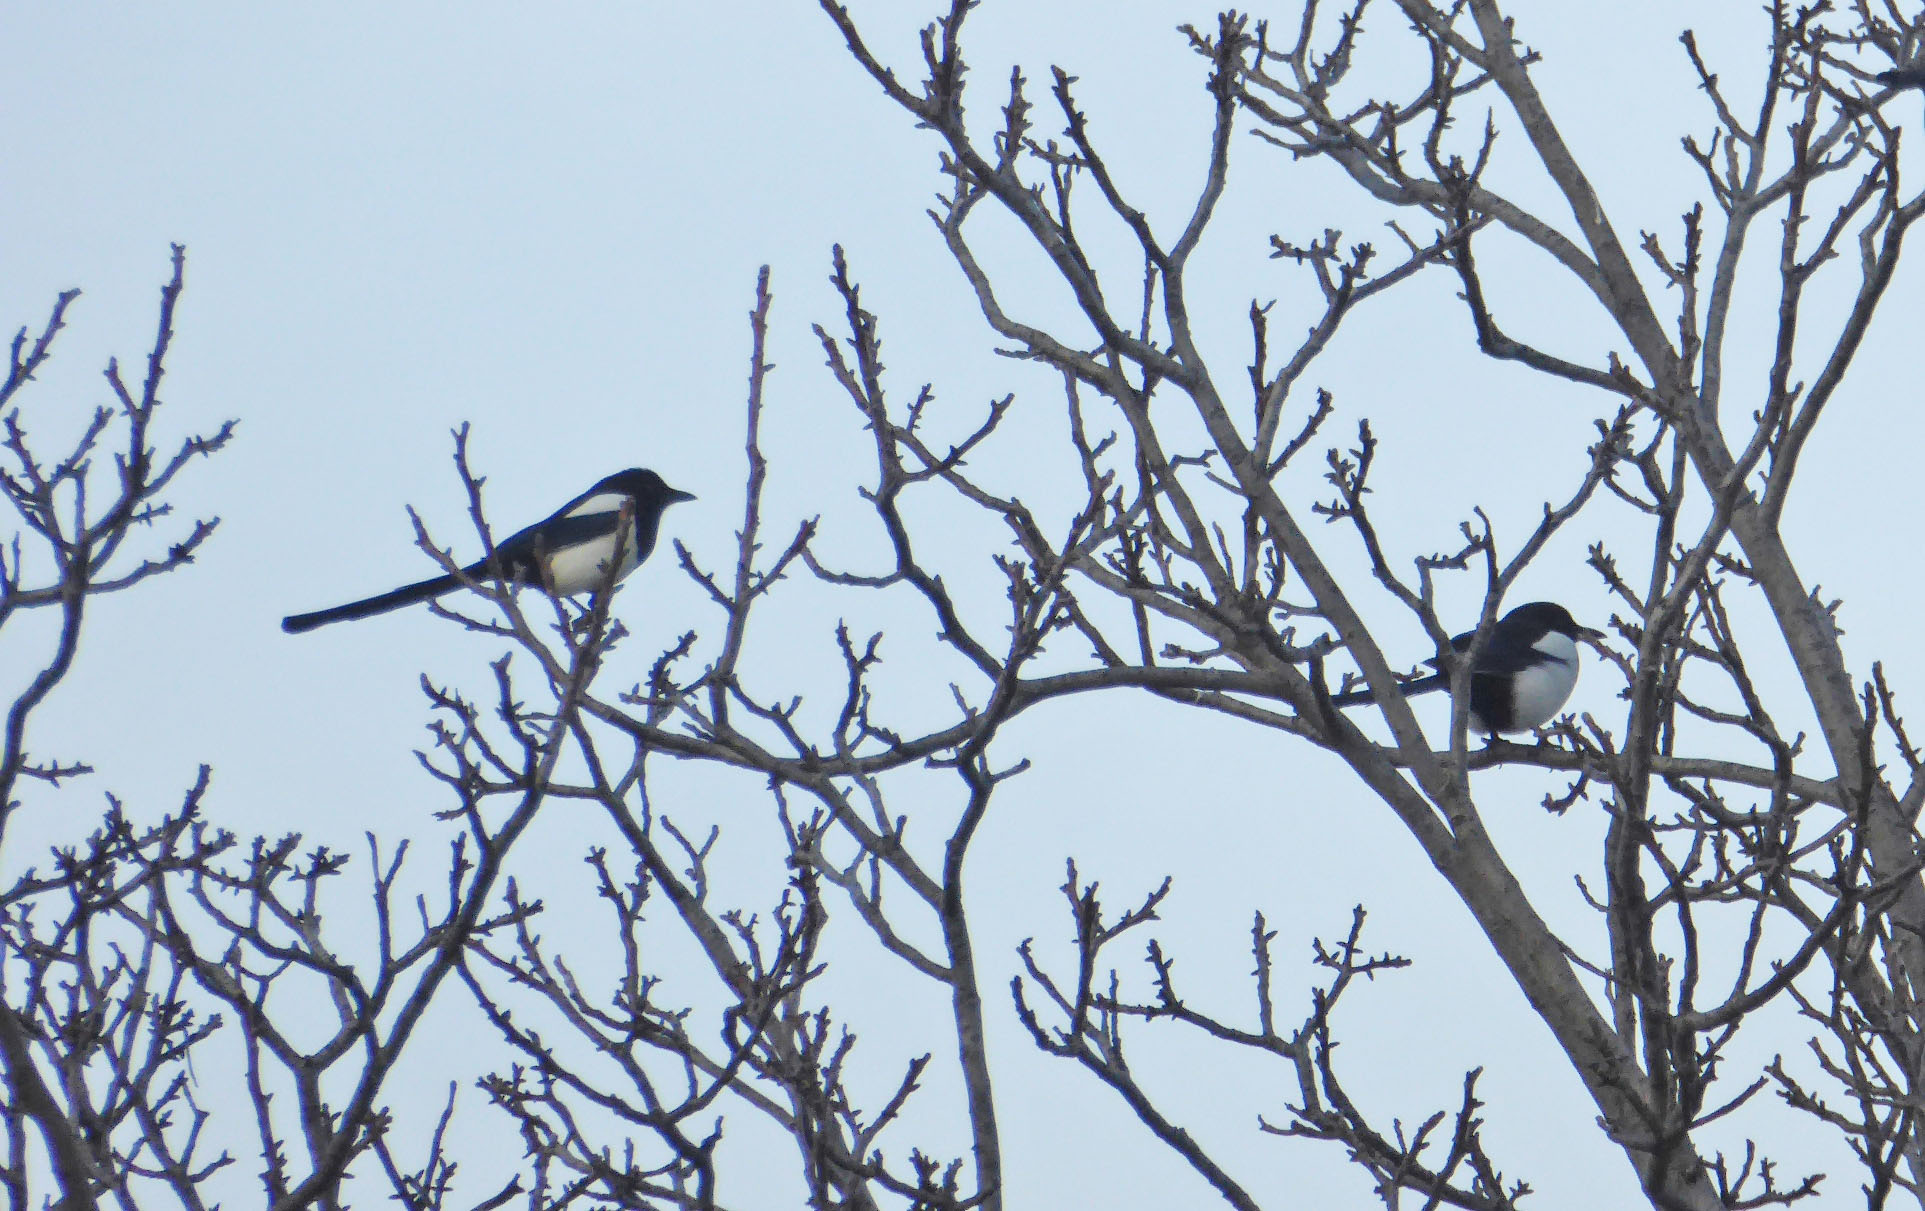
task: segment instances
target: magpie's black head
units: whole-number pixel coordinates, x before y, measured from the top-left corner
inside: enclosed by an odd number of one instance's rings
[[[1575,640],[1584,637],[1601,640],[1605,637],[1604,633],[1579,625],[1562,605],[1551,602],[1531,602],[1517,607],[1505,615],[1500,624],[1507,629],[1516,633],[1528,632],[1538,635],[1555,632],[1563,634]]]
[[[594,486],[592,493],[607,490],[621,492],[635,498],[638,509],[652,509],[658,512],[672,503],[695,500],[695,495],[669,487],[654,471],[638,468],[632,468],[606,477]]]

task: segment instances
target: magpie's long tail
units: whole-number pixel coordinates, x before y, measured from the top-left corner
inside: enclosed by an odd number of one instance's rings
[[[1404,696],[1407,697],[1449,687],[1449,674],[1438,672],[1402,684],[1400,688]],[[1339,708],[1376,702],[1375,696],[1367,689],[1359,689],[1332,696],[1331,703]]]
[[[283,631],[290,633],[301,633],[335,622],[366,617],[390,611],[438,596],[457,587],[459,582],[453,575],[444,575],[401,587],[380,595],[318,611],[285,617],[282,622]]]

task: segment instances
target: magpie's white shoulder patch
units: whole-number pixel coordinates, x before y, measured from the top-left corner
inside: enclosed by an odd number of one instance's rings
[[[618,491],[603,491],[591,495],[567,510],[565,517],[578,517],[601,513],[616,513],[632,498]]]
[[[1549,631],[1533,645],[1535,650],[1555,661],[1566,664],[1575,664],[1578,656],[1578,647],[1573,637],[1558,631]]]

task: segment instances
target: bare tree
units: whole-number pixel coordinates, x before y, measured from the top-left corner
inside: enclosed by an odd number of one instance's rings
[[[1004,1165],[991,1015],[1014,1015],[1043,1052],[1073,1061],[1233,1207],[1287,1201],[1239,1181],[1218,1140],[1190,1131],[1127,1059],[1142,1031],[1278,1058],[1296,1078],[1269,1133],[1339,1145],[1387,1206],[1519,1207],[1539,1158],[1490,1155],[1475,1070],[1455,1103],[1406,1121],[1348,1091],[1335,1047],[1345,990],[1405,961],[1366,946],[1361,908],[1312,956],[1320,980],[1293,1010],[1260,913],[1250,927],[1254,1009],[1241,1015],[1184,986],[1154,930],[1169,883],[1117,913],[1073,862],[1063,887],[1075,947],[1025,944],[1011,998],[987,980],[972,932],[970,848],[1021,759],[1024,712],[1055,699],[1145,693],[1328,751],[1418,844],[1548,1030],[1654,1208],[1770,1207],[1857,1185],[1870,1206],[1924,1201],[1924,907],[1916,824],[1925,784],[1883,664],[1854,670],[1779,524],[1810,435],[1843,383],[1925,198],[1904,192],[1890,100],[1914,82],[1925,19],[1885,6],[1770,8],[1749,111],[1687,33],[1682,43],[1707,105],[1685,148],[1705,177],[1672,235],[1622,236],[1533,82],[1529,34],[1489,0],[1393,0],[1375,37],[1413,40],[1428,68],[1408,80],[1355,79],[1369,0],[1332,12],[1309,1],[1278,29],[1233,13],[1182,34],[1202,65],[1207,167],[1181,224],[1160,230],[1108,162],[1061,68],[1038,103],[1017,71],[987,124],[966,118],[965,0],[925,29],[913,78],[838,4],[822,0],[854,63],[941,151],[936,227],[1003,351],[1059,375],[1069,440],[998,453],[1012,397],[957,417],[930,386],[897,395],[844,252],[833,255],[842,316],[816,329],[831,374],[873,443],[873,541],[826,550],[813,521],[777,522],[764,513],[767,272],[752,314],[742,523],[733,553],[675,552],[713,606],[625,692],[596,679],[627,634],[609,599],[550,602],[486,582],[437,610],[506,646],[487,705],[429,684],[437,747],[424,761],[448,798],[446,876],[408,912],[403,841],[367,838],[368,895],[339,889],[347,856],[291,838],[244,845],[204,822],[199,785],[179,812],[148,828],[113,813],[92,840],[7,891],[0,1055],[8,1070],[6,1176],[12,1205],[28,1206],[37,1154],[65,1205],[193,1205],[245,1146],[275,1208],[345,1205],[343,1180],[363,1173],[407,1206],[730,1206],[724,1126],[747,1116],[786,1135],[812,1207],[1001,1208],[1020,1184]],[[1570,454],[1567,490],[1525,522],[1470,512],[1456,552],[1398,552],[1371,519],[1379,435],[1365,422],[1309,498],[1279,488],[1281,471],[1318,448],[1337,404],[1311,373],[1342,325],[1368,323],[1369,301],[1424,274],[1451,275],[1481,351],[1595,393],[1596,442]],[[1483,593],[1473,653],[1551,537],[1608,499],[1646,519],[1638,547],[1593,547],[1589,566],[1618,605],[1599,655],[1623,689],[1623,717],[1565,716],[1524,743],[1472,735],[1461,661],[1448,733],[1425,733],[1367,619],[1403,610],[1447,653],[1439,586],[1470,577]],[[72,456],[45,462],[8,411],[8,498],[53,571],[42,588],[16,539],[0,608],[62,610],[60,647],[10,711],[0,789],[81,772],[26,756],[25,723],[71,662],[85,599],[186,563],[212,523],[129,570],[111,562],[184,462],[228,438],[191,439],[159,466],[147,437],[180,278],[178,257],[144,391],[122,386]],[[1273,237],[1321,314],[1288,349],[1251,305],[1248,367],[1211,367],[1193,325],[1191,261],[1226,191],[1238,131],[1249,154],[1332,161],[1373,205],[1392,209],[1391,255],[1330,230]],[[456,1090],[417,1159],[404,1156],[386,1101],[425,1014],[452,993],[487,1021],[497,1048],[475,1066],[479,1090],[519,1131],[528,1155],[505,1189],[457,1191]],[[1572,780],[1545,805],[1609,822],[1595,867],[1576,871],[1600,926],[1585,937],[1557,934],[1487,830],[1472,772],[1529,765]],[[954,671],[946,715],[890,707],[881,634],[839,628],[840,686],[769,684],[747,640],[805,577],[859,618],[884,595],[914,600],[938,638],[891,637],[890,662]],[[854,1010],[819,991],[834,923],[943,996],[950,1015],[885,1087],[856,1076]],[[516,845],[558,801],[595,809],[612,841],[587,855],[617,968],[588,971],[510,867]],[[1606,358],[1519,341],[1486,290],[1475,254],[1500,233],[1582,288],[1616,335]],[[1708,1127],[1743,1123],[1774,1095],[1856,1156],[1856,1174],[1818,1173],[1807,1158],[1711,1148]],[[1052,327],[990,268],[984,210],[1010,218],[1075,300],[1076,324]],[[753,905],[724,903],[711,876],[723,817],[738,831],[753,799],[782,858]],[[932,1065],[956,1064],[966,1149],[942,1150],[907,1113]],[[246,1115],[210,1110],[184,1065],[226,1035],[237,1036]],[[1764,277],[1777,297],[1775,340],[1755,352],[1732,335],[1733,300]],[[990,519],[1009,538],[981,555],[922,525],[928,500]],[[1570,214],[1533,213],[1495,184],[1506,158],[1525,157],[1554,184]],[[114,505],[84,509],[94,445],[125,431]],[[1746,1028],[1809,1040],[1805,1054],[1748,1069],[1732,1057]],[[665,758],[709,769],[729,810],[660,790]],[[70,295],[36,342],[17,338],[2,407],[47,356]],[[1781,653],[1797,671],[1804,702],[1771,702],[1751,670]],[[1360,685],[1375,694],[1385,740],[1366,733],[1332,699]],[[367,899],[368,933],[322,924],[336,902]],[[457,468],[485,543],[481,486],[457,437]],[[1118,220],[1134,244],[1122,259],[1083,232]],[[696,969],[657,960],[665,930],[702,957]],[[1737,605],[1772,617],[1776,636],[1740,634]],[[1777,256],[1743,254],[1758,223],[1776,225]],[[1363,554],[1367,579],[1334,571],[1339,545]],[[1804,710],[1820,723],[1811,743],[1780,721]],[[1764,382],[1757,396],[1727,401],[1725,383]],[[459,566],[421,530],[421,546],[449,572]]]
[[[169,1131],[183,1117],[192,1125],[199,1115],[179,1074],[188,1052],[212,1027],[180,998],[179,970],[152,949],[96,951],[87,938],[102,897],[136,896],[159,883],[159,868],[117,861],[141,843],[118,813],[110,817],[87,854],[59,854],[55,873],[29,873],[0,896],[0,933],[6,943],[0,968],[0,1060],[6,1072],[6,1139],[0,1171],[12,1207],[30,1206],[28,1132],[36,1132],[66,1205],[92,1208],[99,1192],[124,1182],[102,1149],[109,1138],[128,1140],[140,1166],[162,1172],[187,1191],[222,1165],[197,1148],[197,1126]],[[184,249],[174,247],[172,276],[162,292],[158,332],[143,377],[130,385],[115,360],[104,371],[114,403],[94,408],[71,447],[56,459],[37,455],[21,397],[49,358],[78,291],[62,293],[36,338],[22,327],[13,339],[0,403],[7,458],[0,486],[18,526],[0,562],[0,626],[27,637],[36,610],[57,617],[51,649],[34,660],[8,711],[0,771],[0,840],[32,781],[55,786],[91,771],[83,764],[35,756],[28,746],[28,723],[73,667],[88,606],[98,595],[125,590],[191,562],[219,520],[196,521],[161,550],[145,550],[142,531],[166,521],[171,483],[198,457],[217,453],[233,435],[231,421],[209,436],[188,437],[168,456],[159,455],[152,432],[183,277]],[[182,819],[190,818],[203,786],[195,788]],[[25,653],[25,639],[14,639],[9,650]],[[103,1070],[113,1075],[103,1086],[93,1082]],[[111,453],[111,470],[96,464]]]

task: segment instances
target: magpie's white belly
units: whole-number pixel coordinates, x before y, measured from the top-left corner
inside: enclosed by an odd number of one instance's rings
[[[584,593],[594,590],[604,581],[609,560],[614,553],[616,535],[611,535],[555,552],[547,558],[548,585],[555,594],[565,596]],[[632,572],[637,565],[634,541],[622,543],[621,560],[615,578],[619,580]]]
[[[1549,659],[1516,674],[1513,684],[1513,730],[1524,731],[1539,727],[1553,719],[1569,699],[1578,678],[1579,660],[1577,645],[1572,637],[1552,631],[1533,646]]]

